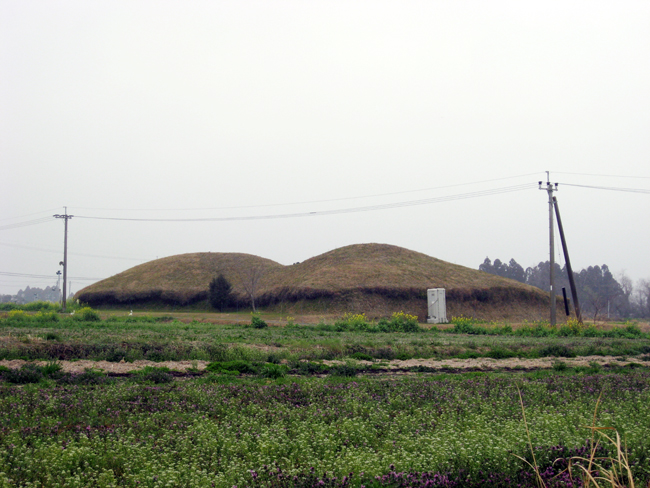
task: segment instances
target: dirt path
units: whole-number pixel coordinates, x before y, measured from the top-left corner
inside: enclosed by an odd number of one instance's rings
[[[561,361],[570,367],[581,366],[587,366],[591,363],[596,363],[602,366],[622,366],[631,363],[650,367],[650,361],[632,357],[624,359],[612,356],[586,356],[574,358],[548,358],[528,359],[512,358],[496,360],[491,358],[434,360],[430,359],[418,359],[383,361],[359,361],[360,364],[369,365],[374,364],[388,370],[403,370],[419,366],[441,370],[482,370],[486,371],[503,370],[516,370],[547,369],[552,368],[554,363]],[[117,362],[82,360],[76,361],[58,361],[64,372],[80,373],[88,369],[100,370],[109,373],[128,373],[148,366],[159,367],[166,367],[173,371],[186,372],[194,368],[200,371],[204,370],[209,362],[205,361],[175,361],[157,362],[142,360],[131,362]],[[21,368],[27,361],[21,360],[1,360],[0,365],[13,369]],[[336,364],[342,361],[323,361],[327,364]],[[40,361],[36,364],[45,365],[46,361]]]

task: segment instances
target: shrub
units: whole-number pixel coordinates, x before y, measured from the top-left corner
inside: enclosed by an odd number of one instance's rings
[[[267,362],[270,363],[276,364],[280,364],[281,359],[280,358],[276,353],[270,353],[267,357]]]
[[[25,304],[20,306],[21,309],[27,311],[54,311],[59,308],[59,304],[40,300]]]
[[[259,375],[260,377],[276,379],[286,376],[287,371],[287,367],[283,365],[279,364],[267,363],[260,369]]]
[[[146,382],[152,382],[156,384],[160,384],[167,383],[173,381],[173,377],[170,373],[169,369],[165,367],[154,367],[148,366],[140,370],[135,373],[135,379]]]
[[[568,369],[568,365],[565,362],[561,361],[555,361],[552,366],[555,371],[565,371]]]
[[[89,307],[84,307],[75,312],[74,318],[75,320],[91,322],[97,322],[101,320],[100,316],[98,312]]]
[[[111,381],[106,373],[98,370],[90,369],[86,369],[83,373],[73,376],[73,383],[76,384],[94,385],[99,384],[103,384],[107,383]]]
[[[357,375],[358,369],[351,365],[347,364],[338,364],[330,367],[330,374],[333,376],[348,377],[352,377]]]
[[[545,347],[539,350],[540,357],[575,357],[575,353],[566,346],[557,344],[553,344]]]
[[[509,351],[500,347],[493,347],[486,355],[486,356],[494,359],[504,359],[516,356],[515,352]]]
[[[295,367],[296,372],[301,375],[312,375],[325,373],[327,371],[327,367],[324,364],[320,363],[305,361],[299,361]]]
[[[211,363],[207,365],[206,370],[210,372],[221,373],[236,371],[243,374],[256,374],[257,370],[251,363],[243,360],[233,360],[231,361],[216,361]]]
[[[346,313],[343,317],[335,322],[334,326],[337,331],[368,331],[371,327],[370,323],[364,313],[356,314]]]
[[[38,383],[40,381],[46,378],[57,379],[62,376],[61,370],[62,370],[61,366],[55,362],[49,362],[44,366],[32,363],[26,363],[19,369],[5,369],[5,372],[0,371],[3,375],[4,379],[11,383],[18,384]]]
[[[52,362],[48,362],[45,366],[40,367],[41,371],[43,375],[49,377],[53,377],[57,375],[62,369],[61,365],[57,362],[51,361]]]
[[[350,355],[350,357],[354,359],[359,360],[372,361],[373,357],[370,355],[366,353],[360,352],[356,352]]]
[[[260,318],[260,316],[256,314],[252,314],[251,323],[252,328],[260,329],[268,327],[268,325],[264,320]]]
[[[15,309],[8,312],[8,319],[12,321],[22,321],[29,320],[29,316],[22,310]]]
[[[58,322],[60,319],[57,313],[52,311],[47,312],[40,311],[31,317],[35,320],[42,323],[49,322]]]
[[[411,315],[400,311],[392,314],[391,321],[395,329],[404,332],[419,332],[421,329],[418,320],[417,316]]]
[[[38,383],[44,378],[42,370],[38,365],[28,363],[23,365],[20,369],[11,369],[3,373],[3,378],[7,381],[14,384],[21,384]]]

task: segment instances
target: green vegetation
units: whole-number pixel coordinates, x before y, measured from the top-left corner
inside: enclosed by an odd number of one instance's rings
[[[630,357],[650,358],[650,338],[635,324],[624,323],[605,331],[568,323],[569,334],[540,322],[518,328],[457,317],[449,330],[419,327],[413,316],[399,312],[375,323],[362,314],[348,314],[330,324],[297,325],[292,318],[285,327],[206,323],[177,321],[172,317],[113,315],[102,320],[95,310],[80,308],[73,314],[60,315],[51,311],[9,311],[0,321],[0,359],[41,359],[18,368],[0,368],[0,487],[129,487],[334,486],[422,486],[434,479],[439,487],[537,486],[532,456],[546,487],[567,486],[569,460],[596,454],[600,458],[617,456],[617,445],[590,443],[590,426],[598,397],[603,392],[596,424],[618,429],[634,479],[645,484],[650,480],[650,369],[636,362],[625,363]],[[408,375],[389,376],[385,360],[417,358],[467,358],[556,357],[551,368],[536,371],[466,372],[442,366],[403,366]],[[153,360],[209,360],[204,372],[195,367],[184,373],[151,365],[126,374],[108,374],[94,369],[72,374],[61,369],[60,359]],[[566,358],[599,354],[616,356],[620,361],[579,365]],[[533,449],[529,447],[516,386],[520,386]],[[577,468],[571,474],[575,480],[588,476]]]
[[[421,328],[408,314],[397,313],[374,324],[362,314],[347,315],[331,324],[274,326],[257,328],[254,323],[243,325],[221,325],[199,322],[182,323],[169,316],[110,316],[104,320],[83,321],[85,313],[95,317],[96,311],[81,309],[75,315],[39,312],[10,311],[5,318],[0,318],[0,359],[53,360],[86,359],[116,361],[132,361],[143,359],[154,361],[185,360],[225,361],[238,360],[277,363],[283,360],[290,362],[304,360],[313,361],[338,359],[379,360],[422,358],[446,359],[453,358],[518,358],[600,356],[636,356],[650,354],[650,336],[633,323],[626,323],[606,329],[591,326],[579,327],[573,323],[552,328],[545,323],[531,323],[515,329],[507,325],[477,323],[467,318],[454,318],[452,329]]]
[[[542,321],[530,323],[526,322],[514,331],[510,325],[486,324],[471,318],[461,316],[452,318],[451,323],[455,326],[445,331],[457,334],[486,335],[505,335],[525,337],[591,337],[624,338],[632,339],[637,338],[649,338],[648,334],[644,334],[635,322],[625,322],[623,326],[614,326],[610,328],[599,328],[592,324],[583,324],[574,319],[570,319],[564,324],[560,324],[553,327],[547,321]]]
[[[231,306],[233,301],[232,290],[232,286],[228,280],[221,273],[209,283],[208,298],[210,306],[223,312]]]
[[[254,328],[258,329],[262,329],[268,327],[268,324],[263,320],[261,318],[259,314],[252,314],[251,321],[251,326]]]
[[[650,439],[646,433],[650,414],[650,373],[644,369],[618,373],[566,374],[474,374],[389,378],[333,378],[240,378],[227,376],[225,381],[192,380],[179,382],[148,380],[68,384],[0,385],[0,486],[71,486],[150,486],[218,487],[245,486],[314,486],[321,480],[329,486],[423,486],[426,480],[439,480],[434,486],[536,486],[536,475],[524,460],[532,462],[517,389],[521,390],[535,460],[547,486],[567,486],[566,462],[575,456],[588,457],[592,447],[589,428],[599,395],[604,391],[595,424],[617,429],[623,439],[632,473],[639,487],[650,481]],[[599,444],[598,457],[615,456],[616,450],[608,444]],[[142,374],[165,378],[163,369]],[[574,468],[573,478],[580,479],[580,468]]]

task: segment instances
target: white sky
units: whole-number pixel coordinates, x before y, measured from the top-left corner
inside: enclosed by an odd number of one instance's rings
[[[524,268],[548,259],[548,196],[535,185],[551,171],[551,182],[560,182],[559,200],[574,268],[606,263],[615,274],[624,270],[632,279],[650,278],[650,89],[650,1],[616,1],[305,1],[55,1],[3,0],[0,4],[0,273],[0,293],[16,293],[20,287],[54,285],[63,246],[63,220],[7,229],[9,225],[61,213],[65,205],[74,216],[69,225],[69,274],[73,293],[90,282],[78,278],[104,278],[157,257],[194,252],[247,252],[288,264],[346,245],[369,242],[394,244],[476,269],[485,257],[517,260]],[[85,219],[79,217],[161,218],[222,218],[318,212],[435,198],[527,184],[529,189],[489,196],[372,211],[277,219],[191,222],[140,222]],[[646,189],[646,193],[620,192],[568,186],[564,184]],[[10,276],[6,273],[52,275],[49,279]]]

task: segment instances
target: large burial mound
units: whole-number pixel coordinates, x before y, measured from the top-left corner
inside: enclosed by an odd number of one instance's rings
[[[256,291],[256,305],[288,313],[321,313],[364,312],[371,317],[385,316],[400,310],[417,315],[423,321],[427,315],[426,292],[428,288],[446,288],[448,317],[463,315],[486,319],[539,319],[546,315],[549,301],[548,295],[535,287],[444,261],[400,247],[381,244],[358,244],[337,249],[293,265],[285,266],[265,258],[239,253],[196,253],[173,256],[145,263],[87,287],[77,293],[77,298],[93,306],[182,306],[207,304],[209,281],[219,274],[223,274],[233,286],[236,307],[240,309],[250,307],[245,285],[261,274]]]

